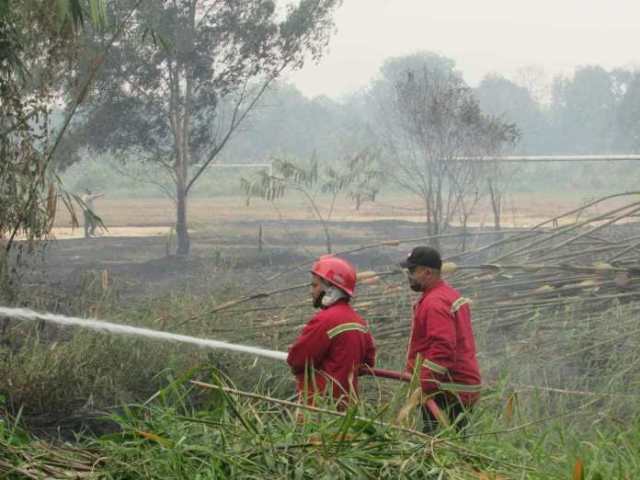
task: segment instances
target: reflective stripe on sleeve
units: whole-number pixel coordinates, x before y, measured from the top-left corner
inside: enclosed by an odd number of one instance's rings
[[[358,323],[353,322],[351,323],[347,323],[341,324],[327,331],[327,336],[331,339],[343,333],[350,331],[359,331],[363,333],[368,333],[368,328]]]
[[[452,303],[451,310],[450,310],[452,314],[454,314],[464,305],[472,303],[471,299],[465,297],[461,297]]]

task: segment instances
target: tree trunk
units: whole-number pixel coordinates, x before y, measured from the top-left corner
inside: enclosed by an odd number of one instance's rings
[[[468,219],[469,215],[467,214],[463,214],[462,234],[462,243],[461,250],[462,252],[466,251],[467,245],[468,226]]]
[[[425,196],[426,221],[426,225],[427,235],[431,237],[439,234],[439,230],[435,212],[434,211],[432,203],[429,199],[429,197]],[[438,250],[440,249],[440,242],[438,238],[433,238],[429,240],[428,244],[434,248]]]
[[[175,170],[176,188],[176,234],[177,244],[176,255],[181,256],[187,256],[190,252],[190,240],[187,225],[187,197],[188,193],[187,186],[187,160],[182,142],[177,142],[178,147],[176,154]],[[182,139],[181,134],[177,138]]]
[[[175,153],[176,213],[176,237],[177,243],[176,256],[188,256],[190,252],[190,241],[187,222],[187,200],[189,192],[188,167],[190,163],[190,131],[192,88],[192,73],[186,65],[178,64],[175,70],[172,91],[174,97],[172,103],[172,124],[176,148]],[[195,21],[195,1],[190,6],[190,13],[192,28]],[[193,44],[193,29],[190,33],[189,43]],[[181,88],[184,83],[184,90]]]
[[[499,232],[501,229],[501,219],[502,199],[502,195],[490,182],[489,189],[491,203],[494,219],[494,231]],[[505,238],[503,233],[498,233],[496,237],[495,241],[501,241]],[[495,255],[499,257],[501,249],[498,245],[495,249]]]
[[[321,223],[324,232],[327,251],[328,255],[332,253],[332,246],[331,235],[329,229],[328,221],[330,216],[332,212],[329,212],[329,215],[327,219],[324,218],[319,209],[316,203],[313,198],[305,188],[297,188],[306,198],[313,210],[316,216]],[[333,210],[333,205],[336,197],[334,196],[333,202],[331,207]]]
[[[325,227],[325,235],[327,252],[328,254],[332,254],[332,246],[330,234],[329,234],[327,229]]]
[[[190,240],[187,225],[187,200],[186,187],[184,183],[179,181],[176,186],[177,186],[176,232],[177,246],[176,255],[181,256],[185,256],[189,255],[190,249]]]
[[[502,199],[502,195],[490,182],[489,186],[489,190],[492,209],[493,214],[494,218],[494,230],[497,231],[501,230],[501,215]]]

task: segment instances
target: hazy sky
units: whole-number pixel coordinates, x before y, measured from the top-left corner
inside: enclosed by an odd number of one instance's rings
[[[486,73],[499,72],[512,77],[518,68],[533,64],[542,67],[549,76],[563,72],[570,72],[576,65],[599,64],[607,68],[637,64],[640,57],[640,2],[635,0],[345,0],[336,17],[337,34],[331,40],[329,51],[317,66],[310,64],[300,71],[290,75],[289,79],[305,94],[311,96],[322,94],[336,97],[367,85],[376,74],[383,60],[390,56],[398,56],[421,50],[429,50],[453,58],[469,83],[475,85]]]

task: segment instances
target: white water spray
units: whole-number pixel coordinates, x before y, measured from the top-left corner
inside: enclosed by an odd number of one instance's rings
[[[0,307],[0,316],[29,321],[40,320],[67,326],[77,326],[94,330],[108,332],[121,335],[138,336],[153,339],[191,344],[201,347],[234,351],[279,360],[286,360],[287,354],[283,352],[213,340],[165,332],[144,328],[112,323],[93,319],[87,319],[48,313],[40,313],[29,309]]]

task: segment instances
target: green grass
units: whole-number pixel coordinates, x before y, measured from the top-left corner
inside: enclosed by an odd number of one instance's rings
[[[214,386],[228,385],[215,370],[188,371],[179,379],[171,380],[148,401],[120,408],[110,416],[121,427],[119,432],[99,437],[82,437],[74,447],[38,443],[7,418],[0,425],[0,445],[5,446],[0,472],[8,473],[5,463],[30,472],[45,471],[48,465],[72,471],[73,457],[80,466],[93,458],[96,478],[123,479],[152,478],[176,479],[251,478],[441,478],[454,479],[487,478],[571,478],[577,462],[584,465],[584,479],[636,478],[640,467],[640,418],[637,407],[624,423],[611,421],[608,411],[595,412],[567,411],[565,417],[545,418],[526,417],[516,406],[507,416],[503,401],[508,392],[497,388],[488,394],[472,416],[472,427],[461,434],[448,430],[430,439],[414,430],[420,428],[418,415],[410,417],[403,431],[395,427],[396,406],[402,406],[409,387],[397,388],[392,403],[362,403],[341,414],[306,412],[302,423],[295,409],[272,399],[259,381],[253,397],[193,386],[186,380],[193,377],[209,378]],[[543,398],[520,398],[535,407],[546,402]],[[59,450],[63,451],[65,460],[54,461]],[[7,478],[24,478],[16,474]],[[321,405],[330,410],[332,405]]]

